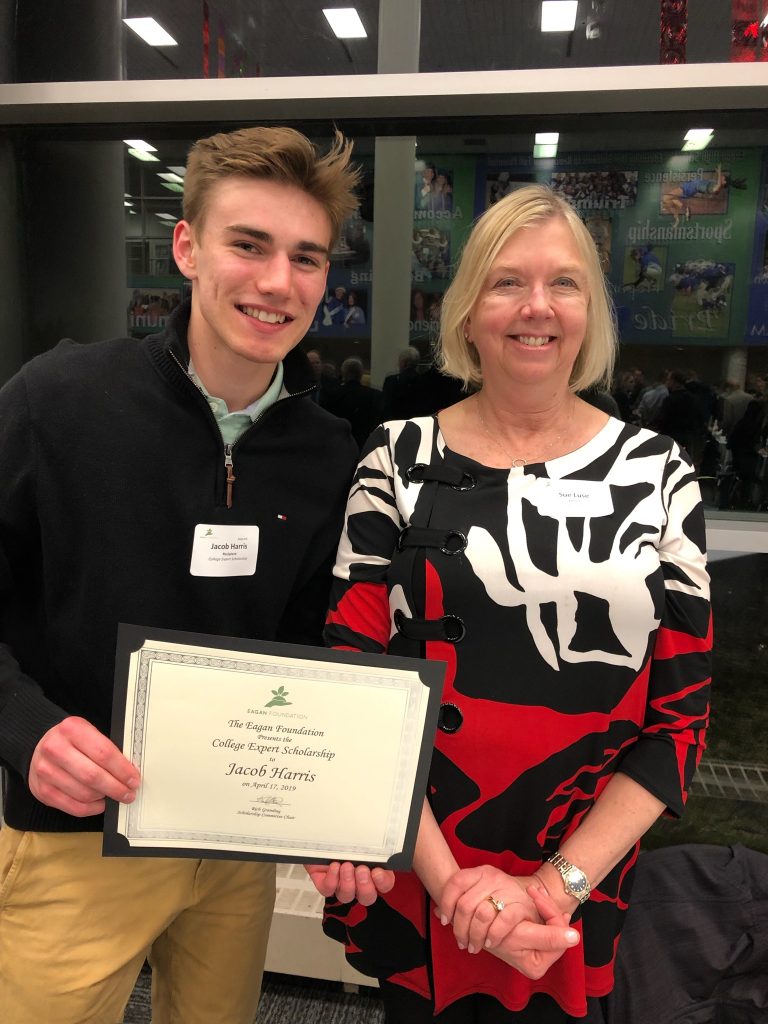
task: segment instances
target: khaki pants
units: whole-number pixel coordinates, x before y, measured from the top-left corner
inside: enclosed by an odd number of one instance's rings
[[[101,858],[101,833],[55,833],[21,832],[5,826],[0,831],[0,1017],[4,1024],[115,1024],[120,1021],[145,957],[153,966],[153,1024],[252,1024],[257,1007],[275,892],[275,865],[255,862],[169,858]]]

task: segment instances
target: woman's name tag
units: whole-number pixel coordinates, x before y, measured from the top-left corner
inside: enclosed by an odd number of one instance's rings
[[[614,509],[609,485],[605,482],[595,481],[563,480],[539,479],[529,495],[529,499],[537,508],[541,514],[558,519],[569,517],[594,518],[610,515]]]

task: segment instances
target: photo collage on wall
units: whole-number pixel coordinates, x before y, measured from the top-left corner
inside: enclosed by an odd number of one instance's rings
[[[745,281],[750,267],[765,254],[750,251],[757,197],[760,166],[756,151],[722,150],[686,154],[659,152],[592,154],[571,154],[544,162],[523,156],[489,157],[477,176],[475,197],[478,213],[532,179],[546,184],[576,207],[597,247],[603,269],[611,284],[622,340],[648,343],[743,344],[757,315]]]
[[[372,274],[371,270],[372,234],[373,229],[371,205],[364,201],[356,212],[344,222],[339,239],[330,254],[330,265],[325,296],[319,306],[309,333],[318,337],[356,339],[370,338],[370,309]],[[365,172],[370,175],[370,168]]]
[[[134,284],[126,289],[126,312],[128,336],[138,338],[158,332],[164,329],[171,314],[189,293],[189,286],[187,282],[180,284],[177,279],[169,276],[161,278],[147,277],[132,277]]]
[[[472,221],[475,158],[463,156],[437,157],[427,156],[416,159],[414,170],[413,227],[411,258],[411,307],[409,321],[410,343],[418,347],[423,359],[427,359],[438,332],[442,297],[452,275],[454,266]]]

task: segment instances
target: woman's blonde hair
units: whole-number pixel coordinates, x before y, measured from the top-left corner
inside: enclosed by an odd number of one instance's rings
[[[573,207],[545,185],[523,186],[489,208],[477,221],[464,248],[455,277],[445,293],[442,304],[440,337],[436,349],[437,363],[442,372],[463,381],[466,388],[482,385],[482,373],[476,348],[465,337],[467,320],[483,286],[490,268],[503,247],[519,229],[557,217],[565,221],[570,228],[586,269],[589,295],[586,333],[574,365],[569,384],[571,391],[578,391],[597,383],[610,386],[616,350],[616,334],[612,303],[594,242]]]

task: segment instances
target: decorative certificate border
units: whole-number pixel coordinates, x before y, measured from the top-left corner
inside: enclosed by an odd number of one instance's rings
[[[149,755],[148,739],[153,712],[153,673],[158,665],[171,664],[188,667],[191,671],[242,674],[273,682],[290,680],[315,683],[331,687],[387,687],[401,692],[406,704],[398,737],[392,739],[400,745],[389,790],[388,806],[382,810],[381,842],[373,844],[342,844],[344,858],[399,866],[410,866],[432,748],[444,671],[442,664],[400,658],[318,650],[296,645],[273,644],[121,625],[116,674],[113,738],[143,773]],[[267,817],[255,818],[253,832],[177,826],[167,828],[147,827],[142,788],[133,804],[108,806],[104,850],[107,855],[238,857],[274,860],[328,860],[340,857],[340,844],[306,836],[285,838],[269,834],[277,822]]]

